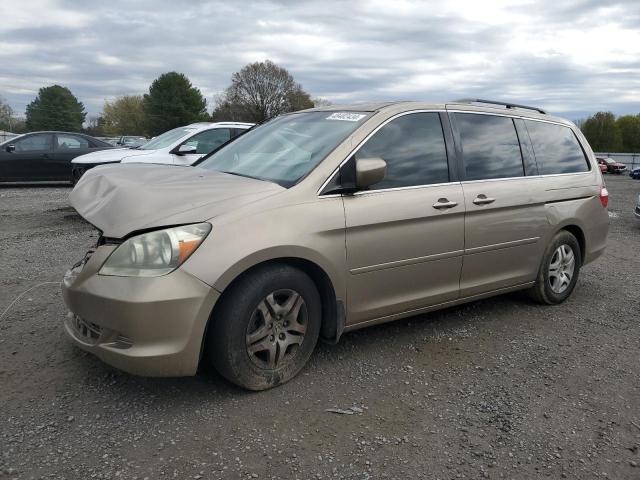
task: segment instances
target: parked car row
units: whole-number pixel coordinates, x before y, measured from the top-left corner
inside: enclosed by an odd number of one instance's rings
[[[233,122],[220,122],[216,123],[198,123],[171,130],[142,144],[137,144],[145,138],[128,136],[120,137],[118,149],[103,140],[79,133],[55,132],[33,132],[16,137],[0,144],[0,182],[70,181],[74,184],[88,168],[103,164],[120,162],[153,163],[179,165],[190,165],[203,156],[253,126],[251,123]]]
[[[74,183],[89,169],[99,165],[110,163],[149,163],[179,165],[186,166],[191,165],[197,160],[253,126],[251,123],[235,122],[202,122],[170,130],[135,148],[121,148],[103,152],[97,152],[77,157],[72,162],[72,179]]]
[[[558,304],[567,299],[576,285],[581,267],[599,257],[605,249],[608,229],[608,194],[595,157],[584,136],[572,123],[535,108],[508,104],[487,106],[487,100],[449,104],[407,102],[324,107],[282,115],[255,128],[202,158],[192,169],[150,164],[107,165],[87,171],[69,196],[74,209],[101,232],[96,246],[64,276],[63,297],[71,313],[65,323],[66,332],[78,346],[123,370],[142,375],[179,376],[195,374],[201,361],[210,362],[228,380],[248,389],[263,390],[288,381],[304,367],[320,337],[336,343],[343,332],[524,288],[541,303]],[[185,131],[165,133],[164,146],[185,154],[199,147],[184,140]]]

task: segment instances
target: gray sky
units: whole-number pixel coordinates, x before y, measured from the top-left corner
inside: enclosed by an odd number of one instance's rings
[[[373,100],[447,100],[465,97],[491,98],[537,105],[575,120],[599,110],[611,110],[617,114],[640,113],[640,0],[418,1],[223,1],[141,0],[137,1],[51,0],[2,0],[0,9],[0,93],[20,115],[41,87],[57,83],[71,89],[92,115],[100,112],[105,99],[146,92],[151,81],[163,72],[175,70],[186,74],[211,102],[229,83],[231,74],[249,62],[270,59],[287,68],[311,95],[339,103]]]

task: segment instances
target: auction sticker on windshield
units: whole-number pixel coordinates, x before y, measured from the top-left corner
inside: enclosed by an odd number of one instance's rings
[[[366,117],[366,114],[355,113],[341,112],[336,112],[327,117],[328,120],[336,120],[356,122],[360,121],[362,118]]]

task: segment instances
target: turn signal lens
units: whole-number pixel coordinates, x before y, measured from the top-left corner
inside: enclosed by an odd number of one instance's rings
[[[183,263],[200,244],[203,239],[196,239],[192,240],[179,240],[178,246],[179,248],[179,258],[178,260],[179,264]]]
[[[600,190],[599,197],[601,203],[604,208],[607,208],[609,199],[609,194],[607,188],[603,185]]]

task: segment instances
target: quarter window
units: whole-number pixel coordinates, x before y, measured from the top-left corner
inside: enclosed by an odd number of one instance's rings
[[[533,146],[535,156],[541,174],[552,174],[585,172],[589,170],[589,165],[582,149],[574,133],[570,128],[560,125],[533,121],[525,121]]]
[[[521,151],[513,119],[508,117],[474,114],[455,114],[455,119],[461,138],[465,176],[465,180],[474,180],[515,177],[525,176]]]
[[[89,144],[88,140],[82,137],[74,136],[70,135],[66,135],[56,134],[57,142],[57,149],[63,150],[70,149],[84,149],[89,148]]]
[[[387,162],[387,172],[384,179],[370,188],[374,190],[441,183],[449,182],[448,166],[445,143],[439,113],[415,113],[402,116],[388,123],[378,130],[355,154],[356,159],[379,157]]]

